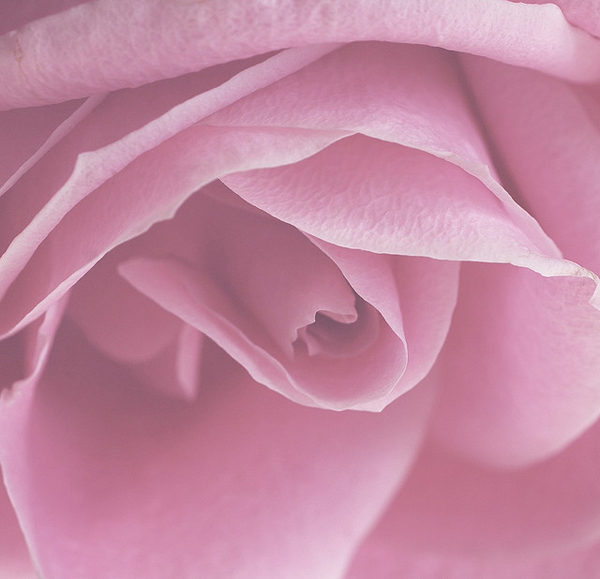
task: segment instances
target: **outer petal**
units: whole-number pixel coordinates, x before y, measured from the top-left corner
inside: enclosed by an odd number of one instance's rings
[[[458,166],[481,181],[502,203],[507,214],[540,247],[552,255],[556,248],[534,219],[502,188],[487,150],[486,143],[472,105],[470,94],[463,83],[463,74],[456,54],[429,47],[378,42],[350,44],[332,52],[304,68],[227,106],[206,119],[209,124],[241,126],[268,126],[350,131],[422,151]]]
[[[508,472],[489,469],[446,453],[433,445],[425,449],[411,475],[371,534],[360,548],[348,578],[368,578],[367,568],[381,570],[377,577],[460,578],[530,578],[595,577],[599,569],[600,519],[600,470],[597,459],[599,429],[597,425],[565,451],[549,460],[524,470]]]
[[[196,79],[176,81],[176,96],[188,95],[179,107],[167,87],[138,89],[144,93],[111,95],[85,122],[18,182],[2,199],[3,227],[0,231],[4,252],[0,260],[2,293],[19,277],[5,303],[11,302],[1,331],[10,332],[29,313],[28,322],[48,305],[39,303],[54,291],[60,295],[78,279],[105,251],[149,228],[153,222],[170,217],[189,194],[222,173],[257,166],[270,166],[303,158],[342,136],[338,134],[255,130],[251,132],[190,127],[204,116],[310,62],[322,54],[324,50],[309,48],[307,52],[282,53],[223,82],[222,70],[208,76],[208,83],[218,81],[218,87],[206,90],[206,78],[200,78],[201,94],[189,99],[189,90],[198,89]],[[146,96],[148,105],[140,109],[135,99]],[[26,194],[31,204],[20,203]],[[122,208],[116,216],[114,206]],[[25,290],[17,289],[23,282]]]
[[[509,467],[520,466],[556,453],[576,438],[597,419],[600,413],[600,312],[587,303],[587,281],[573,278],[544,279],[526,270],[497,265],[463,264],[458,304],[448,338],[434,370],[435,377],[443,387],[436,417],[435,432],[440,441],[482,462]]]
[[[458,167],[421,151],[357,135],[339,141],[313,156],[292,165],[243,172],[226,176],[220,179],[248,202],[318,238],[337,245],[382,253],[430,257],[440,259],[510,263],[531,269],[546,276],[567,276],[586,277],[593,280],[589,293],[594,304],[600,304],[600,291],[597,276],[574,263],[554,257],[545,252],[528,233],[517,224],[501,201],[487,190],[481,182]]]
[[[587,305],[585,285],[579,280],[542,280],[523,271],[495,267],[467,266],[463,269],[462,288],[453,328],[439,364],[439,379],[446,383],[437,418],[436,432],[440,440],[479,460],[508,466],[526,463],[555,453],[587,429],[600,415],[600,315]],[[471,60],[467,63],[468,74],[501,158],[514,183],[519,197],[557,242],[567,257],[600,272],[600,237],[596,218],[600,210],[599,170],[600,138],[598,119],[600,104],[595,89],[578,89],[531,72],[485,61]]]
[[[468,81],[472,87],[487,130],[495,145],[501,163],[513,184],[515,197],[530,211],[556,243],[567,259],[571,259],[596,272],[600,272],[600,233],[597,216],[600,212],[600,92],[599,86],[585,87],[573,85],[529,71],[475,58],[465,58],[463,61]]]
[[[402,479],[419,443],[430,399],[427,390],[419,389],[381,414],[324,412],[295,405],[251,382],[219,349],[211,348],[197,403],[187,404],[146,393],[123,368],[92,352],[78,332],[67,324],[60,333],[48,368],[37,389],[20,389],[1,410],[1,455],[8,485],[44,577],[127,578],[201,577],[339,577],[354,549]]]
[[[380,40],[425,44],[483,55],[578,80],[600,79],[600,42],[568,24],[560,10],[552,5],[532,6],[499,0],[463,0],[451,3],[440,0],[415,0],[395,3],[364,0],[349,3],[339,0],[287,0],[267,5],[261,0],[240,3],[236,0],[180,3],[157,0],[102,0],[81,5],[59,15],[42,19],[0,39],[0,75],[4,81],[0,94],[0,107],[6,108],[62,101],[184,74],[218,63],[288,47],[327,42],[347,42],[357,40]]]

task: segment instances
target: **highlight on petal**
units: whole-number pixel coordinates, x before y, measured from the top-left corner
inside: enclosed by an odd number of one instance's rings
[[[296,405],[252,382],[230,359],[212,345],[207,356],[198,400],[186,403],[145,390],[126,369],[95,352],[72,323],[62,325],[48,368],[35,388],[21,389],[9,405],[0,406],[0,456],[9,488],[41,573],[47,576],[118,576],[124,578],[177,576],[295,578],[340,576],[353,552],[405,476],[419,446],[431,401],[430,391],[418,388],[381,413],[333,413]]]
[[[0,479],[0,576],[3,577],[18,579],[35,579],[37,576],[32,564],[24,538],[3,482]]]
[[[600,36],[600,8],[598,4],[595,0],[556,0],[552,3],[560,7],[568,21],[574,25],[596,36]],[[542,4],[547,3],[546,0],[525,0],[525,2],[532,4]]]
[[[355,1],[350,8],[339,0],[284,0],[266,10],[263,1],[216,0],[201,2],[164,2],[160,0],[100,0],[77,6],[58,15],[41,19],[0,37],[0,75],[4,81],[0,91],[0,108],[46,104],[144,84],[188,73],[219,63],[290,47],[360,40],[378,40],[428,45],[477,54],[578,81],[597,81],[600,77],[600,42],[567,22],[561,10],[553,4],[537,5],[517,4],[503,0],[463,0],[451,4],[438,0],[425,0],[378,4],[375,9],[370,0]]]

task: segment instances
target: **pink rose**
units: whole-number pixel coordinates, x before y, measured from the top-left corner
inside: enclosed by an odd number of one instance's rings
[[[593,0],[522,4],[503,0],[277,0],[4,0],[0,7],[0,338],[0,462],[5,485],[0,491],[0,576],[57,578],[474,579],[593,577],[600,573],[600,292],[595,272],[600,272],[600,11]]]

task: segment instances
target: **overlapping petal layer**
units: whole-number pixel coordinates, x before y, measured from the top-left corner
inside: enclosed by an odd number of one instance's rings
[[[134,151],[136,160],[117,173],[122,166],[124,152],[121,147],[104,147],[100,154],[90,153],[81,155],[73,172],[64,185],[55,191],[52,182],[62,170],[52,170],[50,183],[46,182],[40,191],[40,197],[55,193],[33,216],[20,202],[19,185],[27,186],[22,179],[5,197],[5,236],[9,246],[0,260],[3,290],[7,291],[0,316],[3,333],[10,332],[31,320],[74,283],[109,249],[146,230],[156,221],[171,217],[181,203],[198,188],[221,174],[254,166],[270,166],[303,158],[339,138],[340,134],[277,130],[235,130],[207,127],[193,127],[171,138],[163,145],[138,157],[141,151]],[[136,138],[119,141],[127,150]],[[146,136],[138,135],[143,143]]]
[[[600,41],[570,25],[558,8],[551,4],[533,6],[500,0],[464,0],[450,4],[442,0],[416,0],[394,3],[362,0],[349,5],[339,0],[281,1],[267,9],[262,1],[163,2],[159,0],[102,0],[77,6],[58,15],[38,20],[0,39],[0,74],[6,82],[0,91],[0,108],[51,103],[142,84],[191,72],[215,64],[293,46],[362,40],[378,40],[429,45],[491,57],[514,65],[527,66],[574,80],[587,81],[600,79]]]
[[[532,467],[509,472],[494,470],[463,460],[432,445],[423,452],[415,469],[367,540],[360,549],[348,576],[353,579],[368,577],[366,569],[381,569],[381,577],[412,576],[428,578],[440,577],[483,577],[493,579],[510,576],[520,578],[537,577],[592,576],[597,571],[600,536],[600,496],[598,484],[599,469],[596,457],[600,430],[596,424],[571,446],[551,459]]]
[[[465,266],[462,272],[462,289],[454,327],[440,361],[438,379],[446,384],[436,429],[441,440],[478,459],[496,464],[515,465],[553,454],[580,435],[600,415],[600,315],[586,304],[585,282],[576,279],[542,280],[523,271],[496,267]],[[565,256],[596,272],[600,271],[600,237],[597,222],[599,207],[600,103],[596,89],[572,86],[536,73],[478,59],[465,59],[466,71],[500,159],[514,185],[517,196],[553,238]]]
[[[379,410],[418,382],[432,365],[446,336],[456,297],[458,265],[414,258],[385,256],[339,248],[313,238],[313,243],[293,227],[277,221],[239,200],[234,205],[222,201],[233,196],[223,185],[212,184],[191,198],[175,217],[118,250],[112,264],[120,262],[119,270],[133,286],[179,318],[211,337],[246,368],[256,380],[301,403],[339,409],[351,407]],[[76,288],[74,301],[93,306],[93,292],[86,292]],[[92,325],[96,316],[83,306],[81,313]],[[407,335],[404,330],[402,309],[407,309]],[[93,276],[101,289],[106,281]],[[102,350],[111,351],[110,342]]]
[[[382,413],[333,413],[296,405],[252,382],[231,359],[211,346],[201,381],[198,399],[192,403],[153,394],[143,387],[127,369],[100,355],[73,325],[65,321],[57,337],[47,369],[35,384],[23,384],[2,401],[0,450],[7,483],[40,570],[47,577],[163,577],[167,576],[272,577],[340,576],[352,553],[409,469],[426,425],[431,398],[427,389],[418,389]]]
[[[1,148],[0,257],[0,351],[0,457],[8,488],[38,565],[46,577],[145,576],[277,577],[338,576],[410,469],[429,415],[429,387],[439,390],[430,446],[351,566],[350,577],[395,576],[482,578],[587,576],[598,568],[599,514],[597,443],[600,406],[600,329],[599,296],[598,173],[600,112],[598,88],[568,83],[600,79],[600,47],[593,3],[564,0],[544,6],[489,0],[383,2],[285,1],[266,11],[264,1],[183,2],[98,0],[84,4],[69,0],[46,3],[24,2],[2,21],[5,27],[25,26],[0,38],[0,107],[54,103],[45,108],[1,112],[0,131],[16,135]],[[0,568],[31,574],[15,519],[7,517],[0,530],[15,558],[0,558]],[[207,336],[224,348],[258,380],[302,405],[384,411],[379,415],[329,412],[297,405],[255,384]],[[77,284],[47,370],[43,371],[62,313],[61,297]],[[458,306],[442,355],[458,288],[458,261],[479,262],[462,264]],[[455,55],[434,46],[491,57]],[[10,506],[0,492],[0,510]]]

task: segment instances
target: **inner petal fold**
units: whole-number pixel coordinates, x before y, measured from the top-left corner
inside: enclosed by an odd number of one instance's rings
[[[216,342],[247,369],[256,380],[300,403],[342,409],[386,395],[396,386],[406,367],[406,353],[400,317],[392,330],[378,310],[359,295],[333,261],[303,234],[294,228],[254,209],[250,211],[217,200],[225,185],[218,182],[210,186],[210,195],[199,192],[185,204],[172,221],[162,223],[134,242],[140,250],[119,264],[119,271],[134,287],[169,312]],[[168,243],[174,231],[183,232],[180,248]]]

